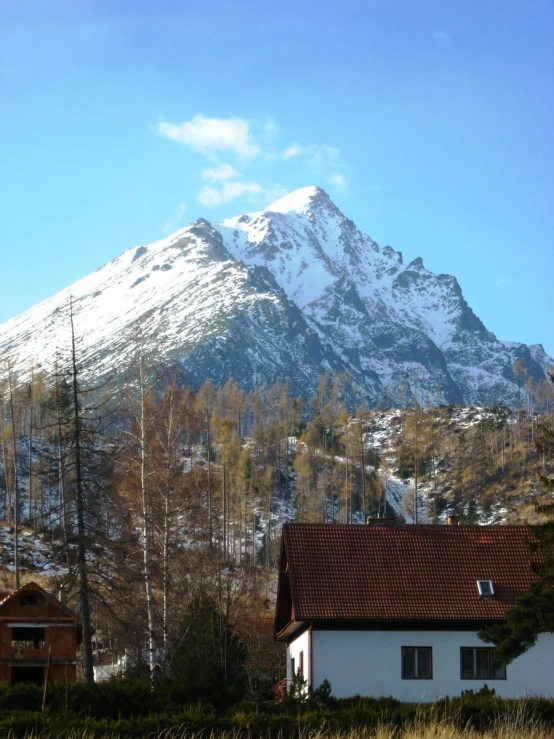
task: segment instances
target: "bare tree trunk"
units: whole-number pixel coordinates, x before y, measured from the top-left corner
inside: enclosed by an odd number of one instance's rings
[[[140,426],[139,430],[140,436],[139,442],[140,448],[140,469],[141,497],[143,520],[143,565],[146,600],[149,641],[149,667],[151,684],[154,685],[156,664],[157,658],[155,606],[152,580],[151,527],[151,519],[150,512],[151,504],[147,480],[148,474],[148,455],[146,433],[146,394],[143,361],[141,357],[139,368],[140,402]]]
[[[163,562],[163,638],[164,664],[168,665],[169,659],[170,644],[169,631],[169,592],[170,588],[169,577],[169,554],[170,550],[169,541],[170,538],[169,533],[170,522],[169,518],[169,497],[166,495],[164,515],[164,525],[162,554]]]
[[[210,426],[211,420],[207,409],[207,451],[208,473],[208,508],[209,530],[209,544],[210,552],[213,548],[213,520],[212,491],[211,468],[211,441]]]
[[[366,475],[365,460],[364,449],[363,426],[363,421],[364,420],[360,419],[360,442],[361,464],[362,495],[362,500],[363,522],[366,523],[366,517],[367,513],[366,508]],[[372,511],[371,515],[373,515],[373,505],[371,505]]]
[[[171,485],[171,458],[170,456],[173,451],[174,437],[174,423],[173,408],[174,396],[172,389],[171,404],[168,412],[167,441],[167,447],[164,514],[162,549],[163,604],[163,642],[164,666],[169,663],[170,642],[169,621],[170,572],[170,540],[171,530],[170,507]]]
[[[88,578],[86,559],[86,540],[84,491],[81,449],[82,423],[80,409],[75,339],[72,304],[70,305],[71,341],[73,414],[73,430],[75,449],[76,501],[78,544],[78,560],[79,586],[82,626],[84,661],[84,674],[86,682],[91,685],[94,681],[91,615]]]
[[[270,491],[268,491],[268,504],[266,514],[267,518],[266,539],[266,569],[269,570],[270,562],[271,531],[271,498]]]
[[[222,489],[223,517],[222,525],[223,543],[223,558],[225,561],[227,554],[227,512],[226,483],[226,466],[224,461],[223,466]]]
[[[256,515],[254,510],[252,517],[252,567],[255,572],[256,558]]]
[[[415,433],[414,456],[414,524],[418,525],[418,491],[419,459],[420,456],[419,451],[419,438],[418,417],[416,414],[415,419]],[[415,413],[418,414],[420,410],[416,410]]]
[[[8,376],[10,404],[12,443],[13,482],[14,488],[14,502],[15,506],[14,517],[14,560],[15,588],[19,590],[20,584],[19,551],[19,535],[20,507],[18,477],[17,448],[17,438],[15,424],[15,415],[14,411],[11,366],[8,358]]]
[[[8,460],[5,435],[4,430],[4,403],[2,402],[0,417],[0,430],[3,461],[3,468],[6,494],[5,497],[5,515],[8,522],[10,525],[12,522],[12,502],[10,478],[8,468]]]
[[[29,439],[28,462],[28,518],[31,526],[36,532],[36,516],[33,516],[32,510],[33,508],[33,430],[33,379],[31,379],[31,391],[29,415]]]
[[[58,447],[57,451],[58,455],[58,494],[60,513],[62,536],[62,543],[65,551],[68,570],[70,569],[70,557],[68,543],[69,539],[68,532],[68,517],[67,512],[64,470],[63,447],[63,443],[60,419],[58,415]]]

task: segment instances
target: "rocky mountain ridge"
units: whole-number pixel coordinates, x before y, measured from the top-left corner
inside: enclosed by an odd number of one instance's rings
[[[526,377],[542,380],[553,361],[540,346],[498,341],[469,307],[454,276],[431,274],[420,257],[405,266],[401,254],[388,247],[382,248],[344,216],[321,188],[309,187],[290,193],[261,211],[212,223],[202,218],[162,240],[130,250],[42,303],[0,326],[0,356],[10,356],[12,371],[21,377],[32,365],[49,369],[66,355],[69,344],[69,305],[72,301],[80,364],[89,376],[126,375],[141,353],[153,366],[183,365],[190,383],[199,384],[208,379],[218,386],[233,376],[244,389],[289,377],[294,393],[311,396],[322,372],[349,373],[367,405],[410,403],[422,398],[425,402],[516,403],[519,385],[512,366],[522,358]]]

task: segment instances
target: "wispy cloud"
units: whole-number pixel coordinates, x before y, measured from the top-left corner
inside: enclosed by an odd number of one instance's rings
[[[340,189],[345,189],[347,185],[347,180],[346,176],[350,169],[349,165],[342,159],[339,149],[326,144],[318,144],[314,143],[302,146],[295,142],[282,151],[282,158],[286,161],[294,161],[301,165],[303,170],[307,170],[320,181],[324,180],[329,184],[333,185]]]
[[[225,204],[244,196],[260,196],[266,191],[258,182],[252,182],[228,181],[218,188],[210,186],[204,186],[200,191],[197,198],[200,203],[207,207],[211,207]]]
[[[250,200],[254,196],[260,196],[267,191],[258,182],[246,182],[240,181],[241,175],[234,167],[227,163],[220,163],[215,168],[202,170],[202,179],[212,183],[212,185],[205,185],[200,191],[197,197],[198,201],[203,205],[207,207],[212,207],[228,203],[244,196],[249,196]],[[213,185],[216,183],[223,183],[217,187]]]
[[[340,153],[338,149],[325,144],[310,144],[305,146],[301,146],[296,143],[293,143],[283,151],[283,159],[300,158],[314,166],[326,165],[340,160]]]
[[[294,143],[288,147],[283,151],[283,159],[289,159],[298,156],[302,154],[303,150],[298,144]]]
[[[502,288],[511,284],[511,280],[501,275],[496,278],[496,279],[492,285],[496,288]]]
[[[443,30],[438,29],[433,33],[433,37],[436,43],[439,44],[444,44],[448,42],[449,41],[449,37],[447,33]]]
[[[337,173],[331,175],[328,179],[328,183],[336,187],[341,190],[346,190],[347,184],[345,178],[341,173]]]
[[[167,220],[164,225],[164,232],[168,233],[172,231],[179,223],[183,217],[186,211],[186,205],[184,202],[180,202],[177,207],[174,213]]]
[[[161,135],[185,145],[189,146],[194,150],[208,154],[212,154],[218,151],[230,150],[243,157],[253,157],[259,153],[259,147],[252,142],[251,130],[248,121],[238,118],[207,118],[199,114],[190,121],[186,121],[178,125],[161,121],[158,125],[158,131]]]
[[[211,182],[224,181],[231,179],[237,179],[241,174],[229,164],[225,163],[222,163],[213,168],[203,170],[201,175],[203,179]]]

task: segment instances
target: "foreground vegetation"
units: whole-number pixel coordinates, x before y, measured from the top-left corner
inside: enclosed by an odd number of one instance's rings
[[[320,689],[307,699],[288,697],[281,703],[227,703],[222,697],[217,705],[201,702],[183,704],[176,685],[161,683],[153,693],[146,679],[117,683],[106,683],[89,686],[82,684],[52,688],[48,692],[45,710],[41,712],[42,690],[34,686],[0,687],[0,737],[73,737],[137,739],[142,737],[236,739],[291,737],[298,739],[431,739],[516,738],[540,739],[554,736],[554,701],[545,699],[501,700],[487,687],[475,695],[470,691],[457,698],[440,700],[433,704],[405,705],[392,698],[355,698],[334,700],[325,689]]]
[[[416,723],[411,726],[398,730],[387,725],[372,728],[360,727],[344,732],[339,731],[331,732],[325,729],[311,730],[300,733],[301,739],[553,739],[554,731],[547,726],[535,723],[523,726],[517,719],[513,721],[500,719],[494,726],[482,732],[469,727],[461,728],[448,721],[428,725]],[[22,739],[74,739],[93,739],[96,735],[87,730],[70,729],[58,731],[30,731],[22,735]],[[149,733],[149,739],[206,739],[205,732],[192,732],[179,726],[164,730],[159,733]],[[219,733],[211,732],[208,739],[240,739],[252,736],[248,731],[233,731]],[[123,734],[106,731],[101,735],[102,739],[123,739]],[[16,738],[16,734],[9,732],[7,736]]]

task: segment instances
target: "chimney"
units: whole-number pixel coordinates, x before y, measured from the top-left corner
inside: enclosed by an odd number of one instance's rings
[[[64,607],[66,604],[66,598],[65,587],[63,584],[60,586],[59,593],[59,598],[60,602]]]
[[[374,517],[368,516],[366,519],[366,524],[369,526],[393,526],[395,522],[394,518],[386,517]]]
[[[446,519],[446,524],[450,526],[459,526],[460,521],[460,517],[459,515],[449,514]]]

